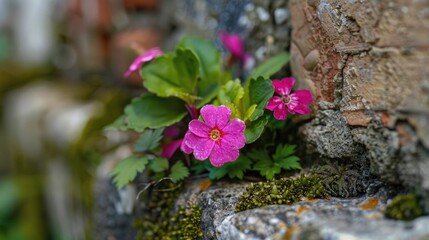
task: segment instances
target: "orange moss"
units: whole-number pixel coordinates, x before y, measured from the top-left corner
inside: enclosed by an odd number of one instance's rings
[[[203,179],[205,180],[200,180],[202,181],[198,182],[198,185],[202,191],[206,191],[212,184],[212,181],[209,179]]]
[[[302,206],[298,207],[297,211],[296,211],[298,215],[300,215],[305,212],[310,210],[312,208],[310,207],[303,206],[301,207]]]
[[[359,208],[366,210],[371,209],[375,209],[379,202],[379,199],[377,198],[370,198],[367,202],[360,205],[359,204]]]
[[[285,234],[283,239],[288,240],[292,238],[292,236],[297,229],[299,228],[299,224],[296,224],[288,228]]]
[[[303,198],[302,202],[312,202],[310,203],[315,202],[316,202],[320,199],[306,199],[308,198],[304,199]]]

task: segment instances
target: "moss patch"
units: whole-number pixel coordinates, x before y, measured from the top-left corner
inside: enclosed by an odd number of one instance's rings
[[[304,198],[314,199],[315,198],[326,198],[328,194],[320,179],[317,175],[310,175],[308,176],[302,175],[295,179],[282,179],[265,182],[253,183],[246,188],[246,192],[241,195],[236,207],[236,212],[243,211],[249,209],[278,204],[291,204],[300,201]]]
[[[394,198],[391,203],[389,203],[386,209],[385,215],[389,218],[397,220],[412,220],[422,215],[423,211],[419,204],[417,196],[413,194],[407,194],[405,195],[399,195]]]
[[[163,187],[165,189],[175,189],[171,191],[158,191],[147,192],[143,198],[145,206],[141,219],[136,219],[134,224],[138,231],[137,238],[135,239],[159,239],[163,240],[184,239],[194,240],[195,239],[200,239],[203,237],[203,233],[200,228],[201,221],[202,209],[195,205],[186,210],[182,208],[175,211],[174,206],[175,201],[182,190],[182,187],[177,188],[172,182]]]

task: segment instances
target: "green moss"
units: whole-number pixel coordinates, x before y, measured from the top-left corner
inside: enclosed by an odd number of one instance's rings
[[[323,184],[328,192],[331,196],[347,198],[356,196],[364,191],[362,180],[358,171],[353,169],[351,165],[341,165],[336,162],[333,162],[310,170],[310,172],[319,176]]]
[[[385,213],[386,217],[397,220],[412,220],[422,215],[423,211],[419,204],[417,196],[413,194],[407,194],[405,195],[399,195],[394,198],[391,203],[389,203],[386,209]]]
[[[181,186],[172,191],[158,192],[155,191],[149,192],[143,197],[144,203],[146,207],[142,216],[142,219],[135,220],[135,226],[138,231],[137,239],[159,239],[163,240],[182,239],[187,239],[191,240],[196,239],[200,239],[203,237],[203,233],[200,228],[201,221],[202,209],[195,205],[194,205],[188,209],[179,208],[176,212],[174,208],[174,203],[182,189]],[[171,183],[164,187],[171,188],[176,187]]]
[[[306,176],[302,174],[301,176],[295,179],[282,179],[265,182],[253,183],[247,187],[246,192],[242,194],[237,204],[236,209],[237,212],[269,205],[280,204],[291,204],[299,201],[303,198],[307,198],[311,199],[318,198],[324,198],[328,196],[327,192],[320,179],[317,175],[310,175]]]

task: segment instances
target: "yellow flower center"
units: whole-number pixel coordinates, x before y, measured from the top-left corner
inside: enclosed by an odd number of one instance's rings
[[[210,138],[215,141],[217,141],[220,137],[220,131],[216,129],[213,129],[210,133]]]

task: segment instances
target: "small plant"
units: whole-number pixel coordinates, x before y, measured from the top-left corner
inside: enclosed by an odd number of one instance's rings
[[[419,203],[417,196],[413,194],[407,194],[403,195],[399,195],[397,196],[387,205],[385,213],[386,217],[397,220],[407,220],[409,221],[414,219],[422,215],[423,215],[423,211]]]
[[[361,176],[358,171],[354,169],[351,165],[338,164],[336,161],[332,163],[328,163],[310,170],[311,173],[318,175],[322,182],[325,187],[331,196],[348,198],[349,197],[354,197],[364,192],[364,189],[362,181]]]
[[[288,62],[289,57],[287,53],[281,53],[253,69],[254,60],[244,50],[244,45],[239,37],[222,33],[222,39],[231,53],[231,60],[237,60],[246,71],[252,70],[246,79],[232,79],[230,69],[231,61],[224,65],[220,53],[210,42],[193,37],[186,37],[178,45],[174,52],[164,53],[158,48],[152,49],[137,58],[124,75],[128,76],[139,70],[146,91],[125,107],[124,115],[118,118],[110,127],[125,131],[133,131],[141,134],[133,148],[134,155],[119,162],[113,171],[114,181],[119,189],[136,177],[137,173],[145,171],[155,180],[167,177],[176,183],[187,177],[191,171],[198,173],[208,172],[211,179],[226,177],[242,179],[247,171],[255,171],[267,179],[272,179],[283,170],[301,169],[299,158],[295,156],[295,146],[286,144],[275,145],[272,141],[273,137],[265,137],[269,142],[257,141],[264,134],[281,135],[282,125],[276,122],[287,120],[288,114],[309,114],[311,109],[307,106],[312,102],[312,94],[307,90],[292,91],[295,80],[289,77],[273,81],[269,78]]]

